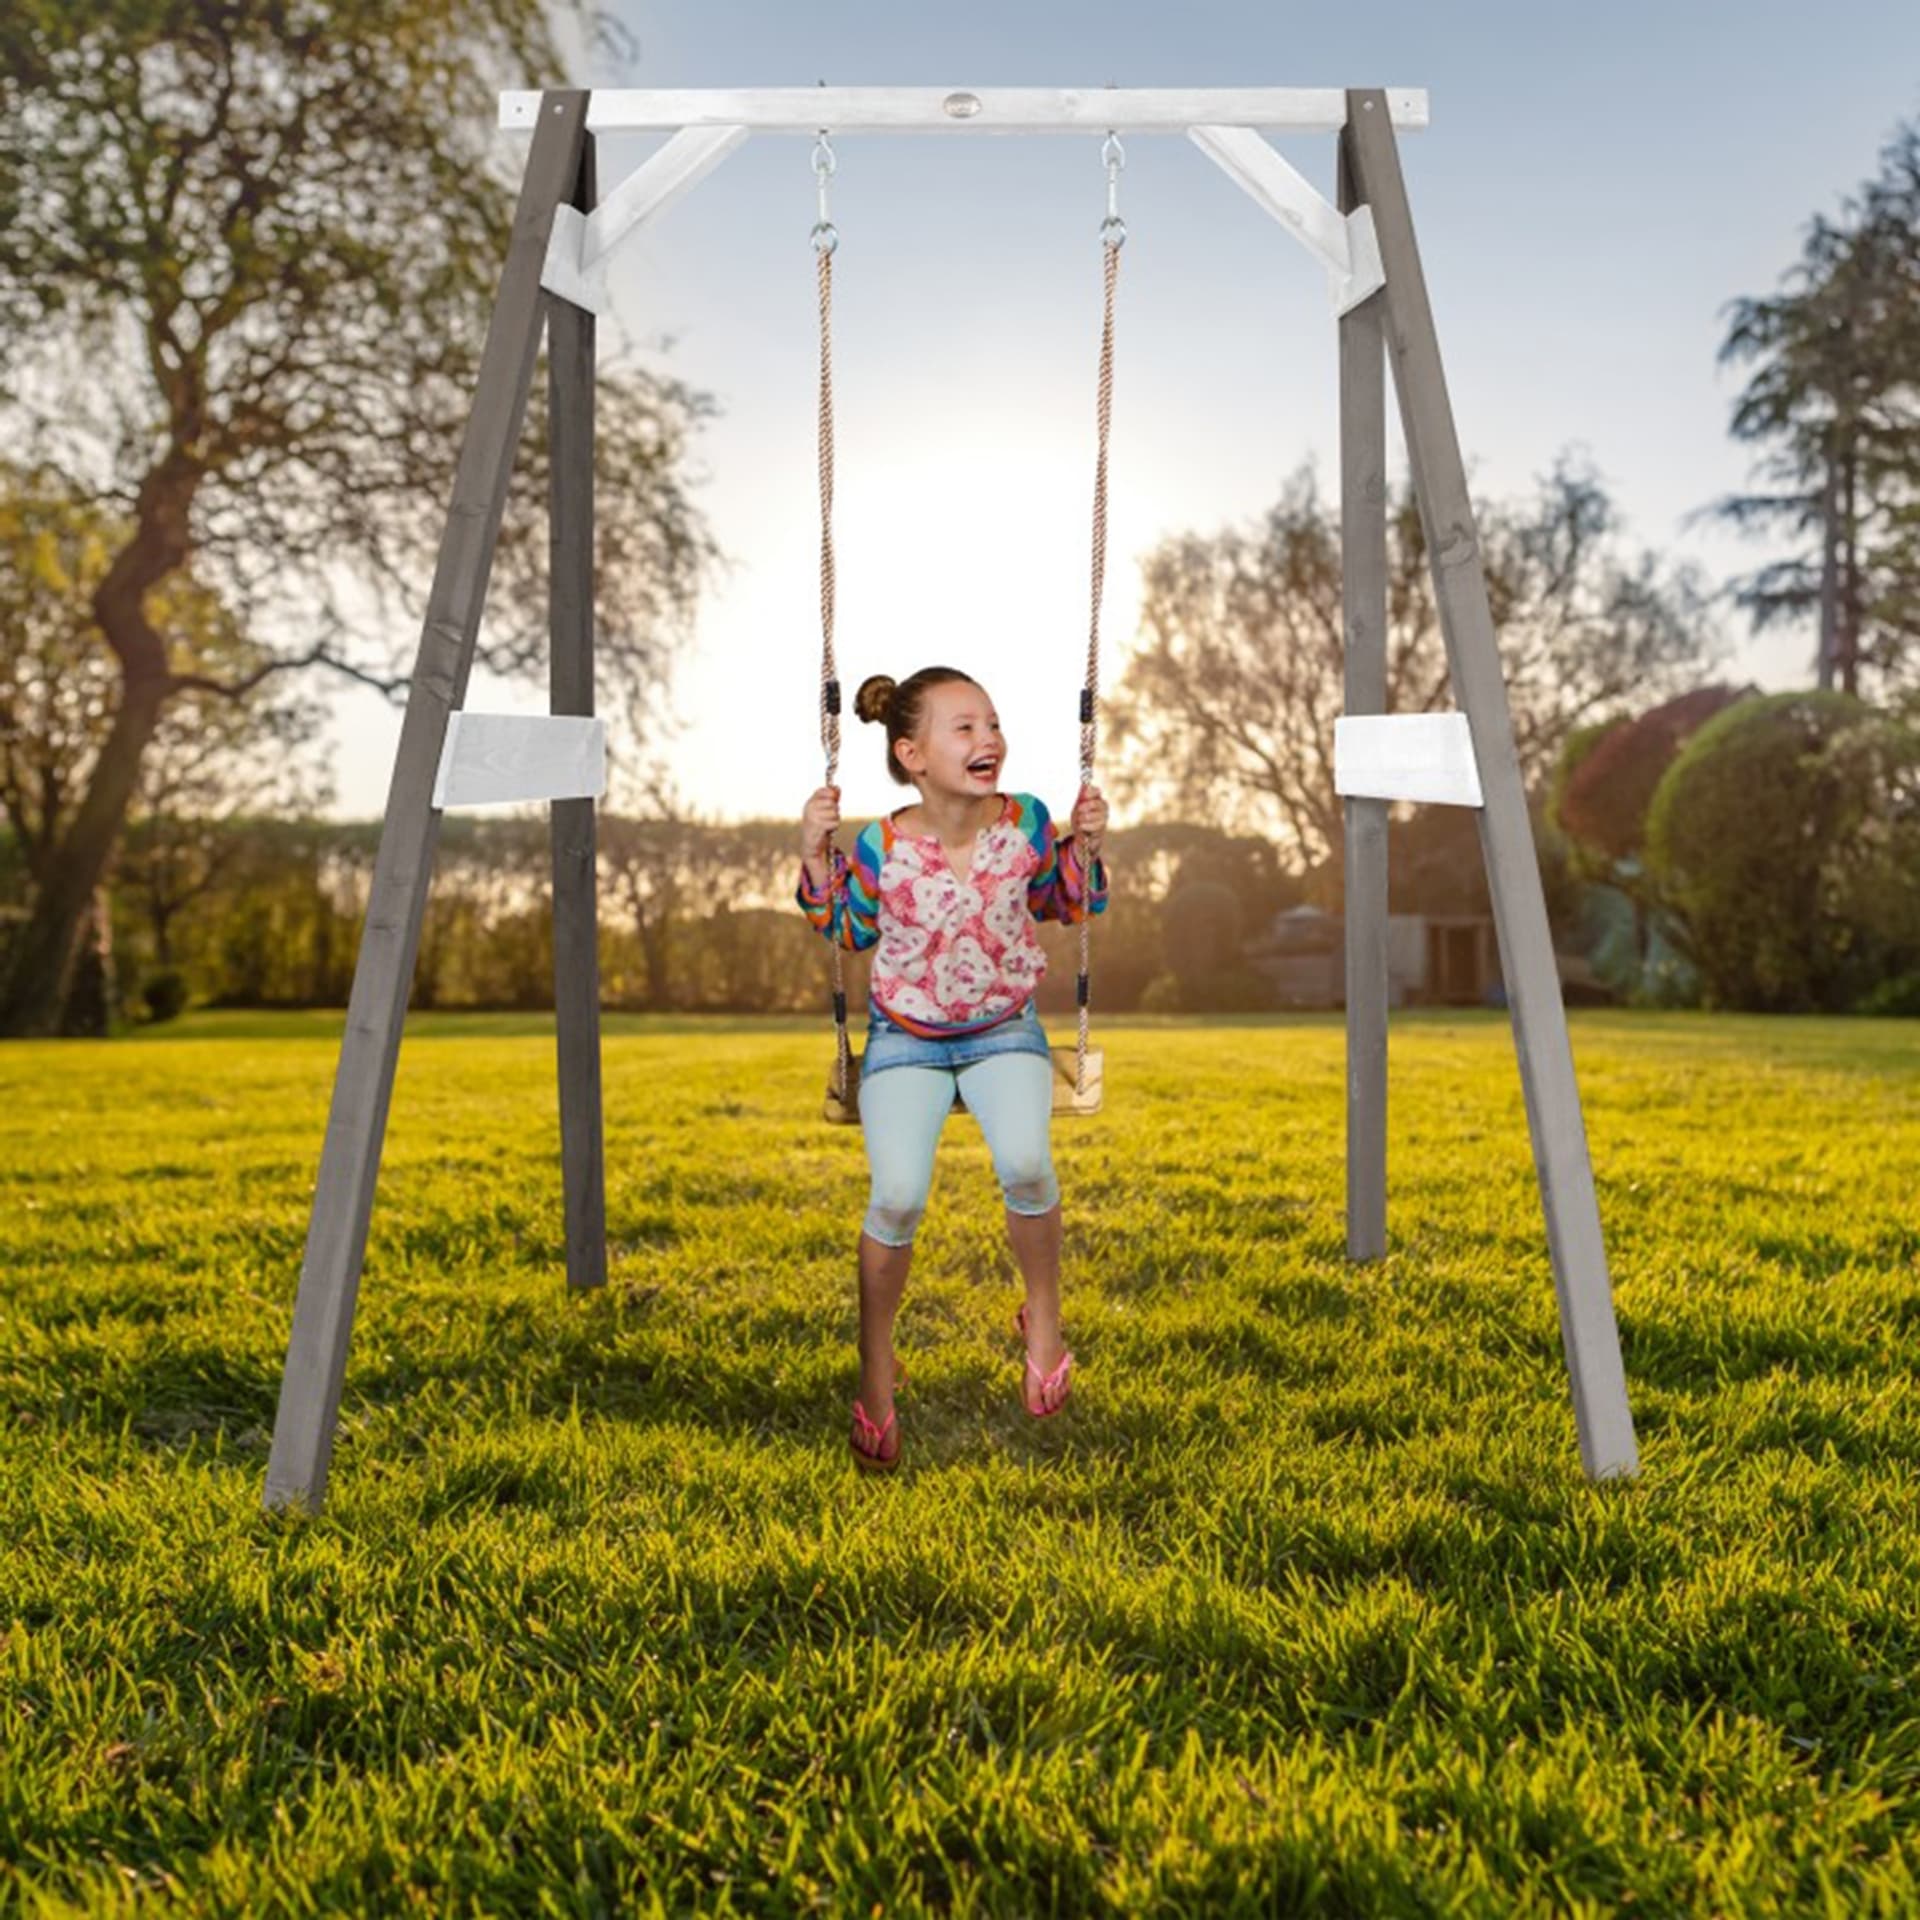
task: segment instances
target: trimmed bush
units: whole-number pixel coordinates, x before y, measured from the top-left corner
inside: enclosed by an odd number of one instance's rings
[[[1793,692],[1745,699],[1703,725],[1663,777],[1647,813],[1647,868],[1683,924],[1710,1005],[1764,1011],[1845,1010],[1887,980],[1920,964],[1920,730],[1847,694]]]
[[[186,979],[178,969],[164,969],[148,976],[142,985],[142,996],[150,1023],[163,1023],[178,1017],[185,1007],[190,994]]]
[[[1233,887],[1219,880],[1202,879],[1179,884],[1162,905],[1162,944],[1166,965],[1178,981],[1181,1008],[1190,1011],[1217,1010],[1230,1003],[1231,985],[1221,976],[1246,974],[1239,955],[1244,933],[1243,902]],[[1256,980],[1256,997],[1248,1004],[1263,1005],[1263,996]]]
[[[1690,738],[1709,720],[1741,699],[1741,691],[1721,684],[1696,689],[1665,702],[1632,719],[1579,730],[1569,738],[1558,770],[1550,816],[1573,841],[1613,862],[1640,854],[1650,804],[1662,778]]]
[[[1179,978],[1170,972],[1163,972],[1153,977],[1142,991],[1138,1004],[1141,1011],[1152,1013],[1173,1013],[1183,1010]]]
[[[1920,969],[1887,980],[1864,996],[1854,1009],[1858,1012],[1867,1015],[1920,1018]]]

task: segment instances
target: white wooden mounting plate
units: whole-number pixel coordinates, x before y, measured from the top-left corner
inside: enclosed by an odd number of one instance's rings
[[[1460,805],[1478,808],[1484,803],[1467,715],[1459,711],[1435,713],[1339,717],[1335,726],[1335,789],[1341,796]]]
[[[597,798],[606,792],[605,722],[595,717],[486,714],[462,710],[450,714],[431,803],[436,809],[505,802]]]

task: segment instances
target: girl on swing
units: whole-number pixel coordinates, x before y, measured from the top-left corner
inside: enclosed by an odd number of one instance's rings
[[[854,951],[875,947],[858,1106],[872,1177],[859,1248],[861,1387],[850,1442],[858,1466],[890,1471],[898,1462],[892,1332],[931,1181],[937,1140],[956,1093],[981,1124],[1005,1198],[1007,1232],[1028,1290],[1016,1322],[1028,1346],[1023,1402],[1034,1417],[1052,1415],[1067,1400],[1072,1359],[1060,1336],[1061,1197],[1048,1146],[1054,1069],[1032,998],[1047,965],[1032,924],[1044,918],[1073,923],[1105,910],[1108,879],[1098,854],[1109,812],[1096,787],[1082,788],[1064,840],[1038,798],[996,788],[1007,749],[990,697],[971,677],[947,667],[926,667],[899,684],[883,674],[862,682],[853,705],[860,720],[884,723],[891,778],[917,788],[920,800],[862,828],[850,857],[829,846],[840,820],[838,787],[820,787],[804,807],[799,905],[818,932]]]

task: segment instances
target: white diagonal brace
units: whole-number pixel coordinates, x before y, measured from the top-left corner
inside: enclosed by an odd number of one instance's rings
[[[584,217],[573,208],[558,208],[541,283],[549,290],[597,313],[604,312],[607,262],[621,238],[698,183],[749,136],[747,127],[732,126],[683,127]]]
[[[740,125],[683,128],[604,198],[588,217],[584,259],[589,267],[606,258],[629,231],[654,215],[713,171],[723,159],[748,138],[749,129]]]
[[[1257,131],[1245,126],[1196,125],[1189,129],[1191,139],[1261,206],[1283,224],[1326,266],[1335,315],[1343,314],[1385,285],[1370,209],[1363,206],[1344,216]]]

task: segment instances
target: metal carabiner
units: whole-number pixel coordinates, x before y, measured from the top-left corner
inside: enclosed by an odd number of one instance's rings
[[[818,218],[811,231],[810,242],[816,252],[830,254],[837,248],[838,233],[829,216],[828,182],[837,169],[837,160],[826,129],[819,129],[812,153],[812,164],[817,186],[818,204]]]
[[[1127,230],[1118,210],[1119,173],[1126,163],[1124,149],[1117,133],[1109,129],[1102,146],[1102,158],[1107,174],[1107,211],[1100,229],[1100,236],[1104,245],[1116,249],[1125,243]]]

